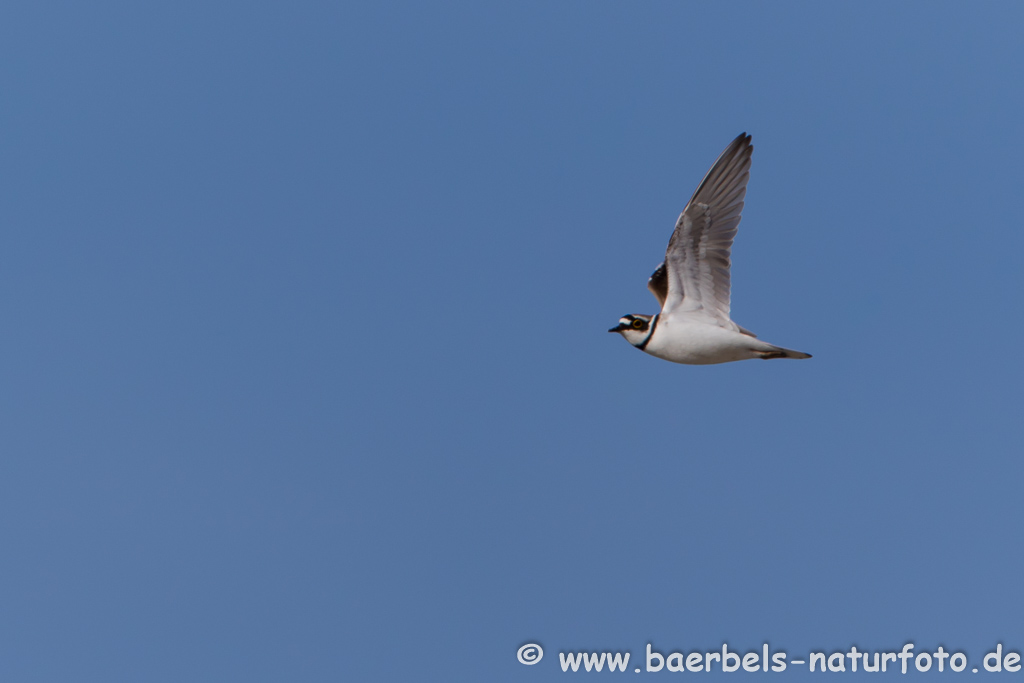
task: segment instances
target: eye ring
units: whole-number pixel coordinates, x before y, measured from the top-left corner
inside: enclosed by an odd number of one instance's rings
[[[634,319],[631,324],[634,329],[639,330],[644,327],[644,321],[641,319]]]

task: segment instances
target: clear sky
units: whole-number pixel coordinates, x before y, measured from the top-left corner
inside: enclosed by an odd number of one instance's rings
[[[812,2],[7,3],[0,12],[0,679],[12,681],[563,681],[558,652],[628,650],[639,667],[647,642],[660,652],[720,650],[820,651],[964,650],[974,668],[991,648],[1024,649],[1021,251],[1024,5],[1008,2]],[[753,170],[733,258],[733,318],[768,341],[814,354],[814,359],[689,367],[659,361],[605,332],[625,313],[656,313],[645,279],[660,261],[677,215],[718,153],[743,130],[754,135]],[[535,667],[518,663],[516,649],[532,641],[547,653]],[[803,666],[777,677],[805,680]]]

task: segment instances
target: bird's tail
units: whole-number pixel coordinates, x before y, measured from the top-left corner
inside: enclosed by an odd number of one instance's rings
[[[803,359],[812,358],[811,354],[775,346],[771,346],[769,350],[758,352],[758,356],[762,359],[788,358],[793,359]]]

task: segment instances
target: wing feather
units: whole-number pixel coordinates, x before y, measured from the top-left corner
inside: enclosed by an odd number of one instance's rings
[[[667,249],[665,262],[652,276],[649,286],[658,295],[652,284],[663,267],[665,284],[662,313],[670,315],[677,312],[700,313],[712,319],[721,326],[737,330],[741,329],[730,319],[731,280],[730,276],[731,248],[741,217],[749,175],[753,147],[750,135],[740,134],[721,154],[700,184],[678,220]]]
[[[664,306],[668,291],[668,277],[664,261],[662,262],[651,275],[648,282],[648,288],[654,294],[658,301],[660,306]]]

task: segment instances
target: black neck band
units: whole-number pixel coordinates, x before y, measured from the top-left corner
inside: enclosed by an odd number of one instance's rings
[[[640,344],[637,345],[637,348],[644,351],[654,333],[657,326],[659,315],[656,315],[652,318],[651,323],[650,331],[649,333]]]

